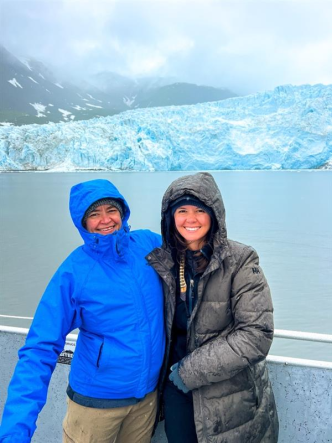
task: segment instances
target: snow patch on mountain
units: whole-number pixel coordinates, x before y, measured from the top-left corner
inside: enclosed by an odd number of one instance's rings
[[[37,112],[37,117],[45,117],[45,113],[47,106],[45,106],[39,103],[30,103],[30,104]]]
[[[60,108],[57,110],[62,114],[65,121],[68,121],[69,119],[74,120],[75,118],[75,116],[69,111],[64,110]]]
[[[33,71],[33,70],[30,65],[28,61],[26,60],[22,60],[21,58],[21,62],[31,71]]]
[[[13,79],[7,81],[11,84],[16,87],[18,87],[22,89],[23,89],[23,88],[20,83],[15,79],[17,78],[13,78]]]
[[[124,96],[123,99],[124,104],[130,108],[132,107],[132,106],[135,102],[136,96],[133,96],[131,99],[126,96]]]
[[[88,92],[86,95],[92,100],[96,101],[100,103],[102,103],[102,100],[97,99],[90,94]]]
[[[103,107],[98,105],[95,105],[88,103],[85,104],[90,107],[95,108],[103,109]]]

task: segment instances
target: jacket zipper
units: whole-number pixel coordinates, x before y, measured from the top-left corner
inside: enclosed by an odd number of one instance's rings
[[[194,281],[195,280],[191,279],[190,280],[188,295],[188,304],[189,316],[191,316],[193,308],[193,304],[194,290]]]
[[[102,353],[104,343],[102,343],[100,347],[98,356],[96,365],[99,369],[99,365]]]

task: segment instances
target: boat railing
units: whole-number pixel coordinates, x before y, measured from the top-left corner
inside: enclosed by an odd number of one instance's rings
[[[289,330],[275,329],[274,334],[274,338],[289,339],[308,341],[323,343],[332,343],[332,334],[327,334],[297,331]],[[332,362],[305,359],[280,356],[268,355],[267,360],[272,362],[304,366],[317,367],[332,369]],[[24,328],[0,325],[0,331],[15,333],[22,335],[26,335],[29,329]],[[4,315],[0,315],[0,317],[7,318],[32,320],[32,317],[24,317]],[[75,343],[77,338],[77,334],[67,334],[67,341]]]
[[[289,339],[309,341],[320,343],[328,343],[332,344],[332,334],[328,334],[316,333],[297,331],[276,329],[274,333],[274,338]],[[289,357],[269,355],[266,359],[270,362],[279,363],[287,365],[310,367],[315,368],[319,368],[332,369],[332,362]]]
[[[332,417],[331,413],[332,395],[332,362],[282,356],[276,356],[269,354],[267,358],[268,368],[277,406],[280,426],[280,431],[278,443],[303,443],[332,442]],[[66,387],[71,360],[75,347],[77,336],[74,332],[67,336],[64,352],[60,356],[51,381],[47,403],[38,420],[38,428],[33,438],[32,443],[42,443],[46,441],[50,443],[58,443],[61,438],[61,424],[66,408]],[[0,346],[2,354],[0,361],[0,386],[7,386],[17,360],[17,352],[24,342],[24,337],[28,332],[27,328],[0,325]],[[274,338],[301,340],[327,344],[328,347],[332,342],[332,335],[298,331],[280,330],[276,329]],[[162,422],[158,427],[152,443],[166,443],[166,439]],[[1,389],[0,394],[0,416],[5,400],[5,389]],[[50,438],[49,427],[56,429],[54,437]]]

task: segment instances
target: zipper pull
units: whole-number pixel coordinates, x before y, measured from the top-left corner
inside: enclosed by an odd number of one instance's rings
[[[190,281],[189,295],[188,297],[188,301],[189,307],[188,305],[189,310],[189,314],[191,315],[193,308],[193,302],[194,294],[193,296],[194,281],[192,278]]]
[[[191,289],[190,294],[193,299],[194,297],[194,291],[193,293],[194,285],[194,281],[192,278],[190,281],[190,287]]]

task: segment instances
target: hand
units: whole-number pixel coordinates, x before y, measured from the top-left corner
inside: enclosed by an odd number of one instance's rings
[[[187,393],[190,391],[189,390],[181,378],[179,374],[179,363],[175,363],[177,364],[172,365],[170,369],[172,371],[169,376],[169,379],[177,388],[185,393]]]

